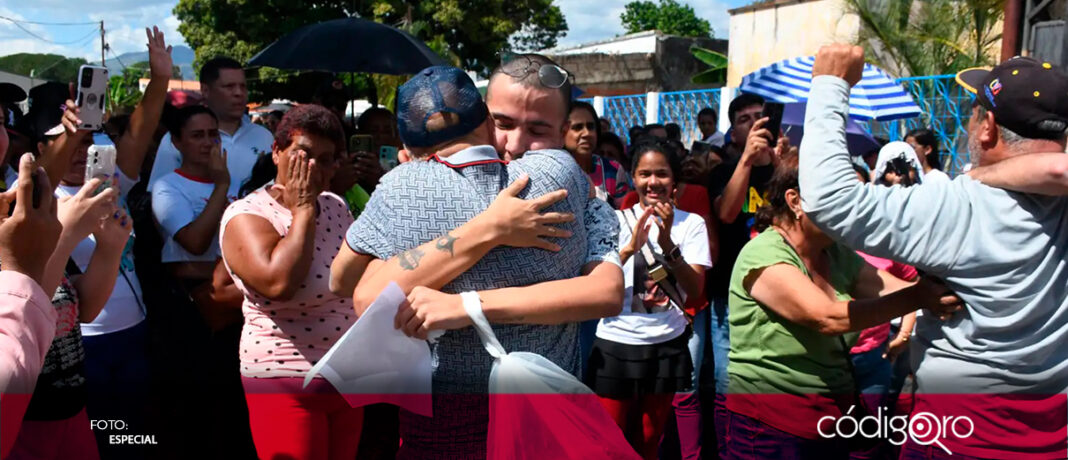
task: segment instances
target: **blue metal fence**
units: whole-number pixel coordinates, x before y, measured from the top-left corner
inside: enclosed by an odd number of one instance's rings
[[[941,145],[944,169],[951,175],[959,174],[970,161],[966,144],[966,127],[970,112],[972,96],[955,83],[953,74],[896,79],[914,99],[923,111],[923,115],[917,118],[884,122],[861,123],[875,136],[900,141],[911,128],[928,127],[935,133]],[[657,120],[661,123],[678,123],[682,129],[684,143],[688,144],[698,136],[696,114],[704,107],[720,108],[721,89],[660,93]],[[602,117],[610,121],[613,131],[627,143],[629,127],[644,125],[646,121],[646,94],[605,97]]]
[[[678,124],[681,128],[683,144],[687,145],[696,140],[700,140],[700,133],[697,123],[697,114],[706,107],[712,108],[719,112],[721,92],[718,88],[711,90],[667,92],[659,94],[659,122],[663,124],[674,123]]]
[[[953,75],[930,76],[903,78],[897,80],[912,96],[923,112],[920,117],[910,119],[868,123],[867,127],[874,136],[886,138],[890,140],[901,140],[908,131],[915,128],[927,127],[935,133],[940,143],[944,170],[952,176],[958,175],[971,160],[967,147],[967,125],[971,112],[972,96],[956,83]]]
[[[611,125],[612,131],[618,135],[625,142],[629,142],[629,138],[628,131],[631,126],[641,126],[646,124],[646,102],[647,98],[645,94],[639,94],[637,95],[613,96],[604,98],[604,112]]]

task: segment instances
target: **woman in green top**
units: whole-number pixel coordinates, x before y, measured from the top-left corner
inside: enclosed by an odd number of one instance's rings
[[[848,458],[848,443],[835,435],[834,420],[849,412],[850,405],[858,405],[848,352],[860,330],[922,308],[932,308],[943,314],[958,310],[960,300],[939,283],[923,280],[911,285],[865,263],[855,252],[834,242],[805,217],[798,191],[796,157],[779,165],[770,185],[768,201],[758,214],[756,228],[763,231],[742,249],[733,269],[729,292],[729,319],[730,335],[728,412],[725,458]]]

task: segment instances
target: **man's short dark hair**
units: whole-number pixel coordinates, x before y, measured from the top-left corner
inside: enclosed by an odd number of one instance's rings
[[[221,71],[225,69],[244,70],[243,66],[237,61],[231,58],[219,56],[211,59],[204,63],[200,70],[199,80],[202,85],[212,85],[219,78]]]
[[[538,70],[541,66],[550,65],[562,68],[553,60],[543,55],[532,53],[514,55],[514,58],[494,69],[490,77],[490,82],[499,75],[503,74],[525,87],[542,88],[557,91],[564,101],[565,117],[570,113],[572,101],[571,93],[572,89],[570,71],[568,77],[560,88],[548,88],[541,84]],[[524,66],[532,65],[534,70],[525,72],[521,77],[512,76],[522,72]]]
[[[732,125],[734,125],[736,114],[740,111],[746,108],[757,105],[762,105],[765,103],[765,99],[759,95],[748,93],[743,93],[731,101],[728,111],[728,118]]]
[[[386,117],[392,125],[394,122],[394,113],[383,107],[371,107],[361,113],[357,120],[357,129],[362,132],[366,132],[369,122],[375,117]]]
[[[709,116],[718,121],[718,114],[713,108],[709,107],[705,107],[698,112],[698,120],[702,117]]]
[[[681,140],[681,126],[676,123],[669,123],[664,126],[668,136],[668,139],[677,140]]]

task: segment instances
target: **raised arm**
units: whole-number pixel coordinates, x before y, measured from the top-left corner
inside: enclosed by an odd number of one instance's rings
[[[41,284],[46,293],[54,293],[60,284],[67,262],[76,246],[98,228],[101,221],[117,212],[117,203],[118,191],[116,186],[112,186],[95,195],[92,194],[103,184],[100,179],[94,178],[84,184],[77,194],[72,197],[61,199],[58,204],[58,218],[62,225],[62,230],[54,251],[48,260]]]
[[[559,250],[559,246],[541,237],[569,237],[571,233],[551,226],[573,220],[574,216],[568,213],[541,213],[542,209],[565,198],[568,193],[562,189],[528,201],[516,198],[530,180],[524,175],[504,189],[487,209],[470,221],[451,231],[418,247],[404,251],[386,261],[376,270],[364,271],[353,293],[355,310],[360,315],[390,282],[396,282],[406,294],[417,286],[439,289],[470,268],[495,247],[503,245],[521,247],[535,247],[555,251]],[[346,295],[346,284],[351,283],[361,261],[365,264],[368,259],[355,257],[356,253],[346,246],[342,251],[343,256],[336,259],[331,268],[332,274],[331,284],[339,295]]]
[[[1019,192],[1057,196],[1068,195],[1068,154],[1061,152],[1035,153],[1011,157],[992,165],[979,167],[970,171],[967,175],[980,182],[990,186]]]
[[[74,279],[73,283],[78,293],[79,303],[79,321],[83,323],[92,322],[104,308],[111,295],[120,270],[122,255],[132,230],[132,220],[121,207],[111,216],[107,216],[94,233],[96,245],[85,273]]]
[[[761,118],[754,123],[749,133],[744,151],[731,177],[720,196],[716,198],[713,204],[714,211],[719,220],[725,223],[733,223],[740,213],[747,193],[755,155],[770,149],[768,142],[769,136],[769,131],[763,127],[767,122],[769,118]]]
[[[141,100],[130,117],[129,128],[127,132],[118,143],[116,165],[127,177],[134,178],[138,177],[148,149],[159,123],[165,101],[172,70],[171,47],[166,45],[163,32],[154,26],[151,30],[147,29],[150,75],[150,80]]]
[[[955,263],[959,247],[968,241],[971,204],[960,190],[961,183],[934,182],[910,188],[869,186],[860,182],[852,168],[846,144],[845,123],[847,114],[850,85],[859,80],[863,67],[863,50],[842,44],[821,48],[816,61],[805,121],[805,134],[800,148],[799,182],[803,208],[808,218],[835,240],[875,256],[895,259],[931,272],[943,271]]]

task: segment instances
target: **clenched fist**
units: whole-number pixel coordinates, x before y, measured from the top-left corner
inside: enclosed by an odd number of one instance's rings
[[[851,87],[857,84],[862,76],[864,64],[864,50],[859,46],[844,44],[832,44],[821,47],[816,56],[813,68],[813,77],[824,75],[831,75],[844,79]]]

